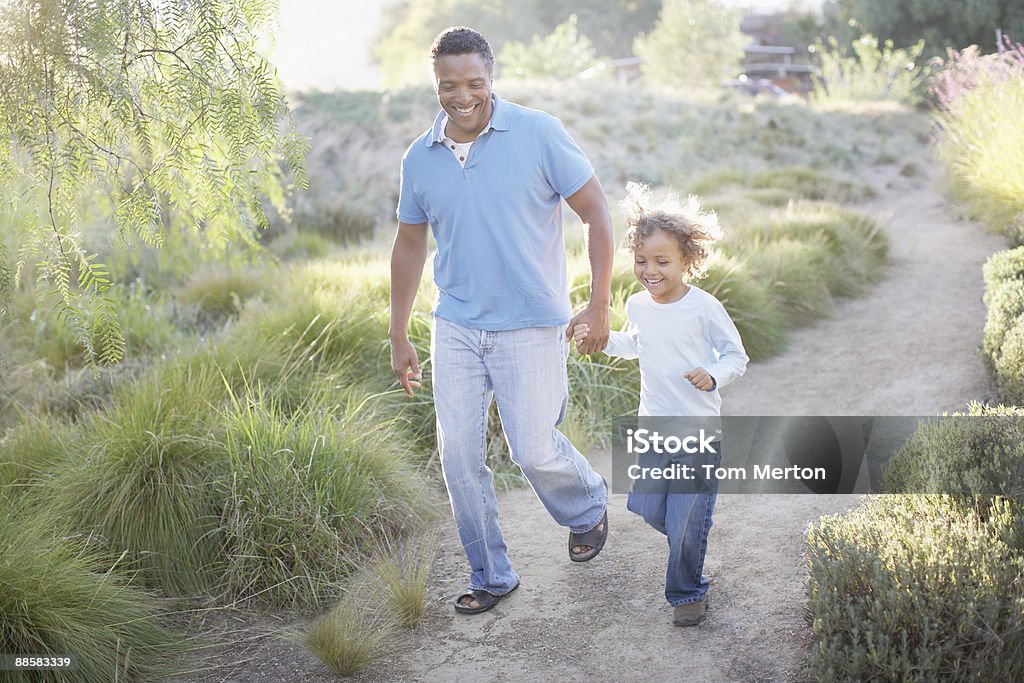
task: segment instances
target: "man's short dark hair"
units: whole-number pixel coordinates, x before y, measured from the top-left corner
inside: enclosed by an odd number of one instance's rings
[[[495,60],[493,52],[487,40],[479,32],[464,26],[454,26],[443,30],[436,38],[431,48],[431,60],[433,64],[440,57],[447,55],[456,55],[476,53],[482,56],[489,69],[493,74]]]

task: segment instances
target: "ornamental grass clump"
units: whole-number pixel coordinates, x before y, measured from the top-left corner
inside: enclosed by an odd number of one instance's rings
[[[0,653],[73,658],[73,669],[64,673],[36,671],[20,674],[1,672],[0,679],[19,681],[72,681],[84,683],[108,683],[112,681],[165,680],[170,673],[170,657],[181,650],[180,640],[159,621],[157,598],[130,584],[86,543],[84,535],[65,534],[60,520],[25,504],[26,498],[12,504],[0,494]]]
[[[1024,118],[1019,114],[1024,108],[1024,45],[1007,40],[998,55],[979,57],[976,49],[950,53],[948,61],[933,83],[940,109],[934,116],[938,127],[936,154],[946,167],[952,192],[966,207],[971,214],[1011,238],[1015,244],[1024,244],[1024,164],[1020,164],[1020,150],[1024,148]]]
[[[354,598],[346,594],[335,607],[315,621],[308,631],[301,636],[302,644],[334,673],[340,676],[350,676],[366,668],[389,653],[388,643],[398,630],[398,622],[386,612],[367,608]]]
[[[1020,502],[1002,498],[969,498],[934,495],[876,496],[852,513],[824,517],[808,529],[807,550],[809,577],[808,617],[815,637],[806,668],[812,679],[825,682],[878,680],[897,681],[1016,681],[1024,667],[1024,511]]]
[[[109,408],[87,416],[79,428],[76,453],[61,463],[52,479],[48,481],[47,502],[76,531],[96,534],[113,559],[123,556],[122,566],[138,572],[141,581],[175,596],[199,596],[214,588],[212,568],[220,550],[218,523],[220,510],[212,483],[225,476],[226,462],[223,449],[211,432],[211,398],[223,394],[221,379],[208,369],[171,366],[154,372],[139,381],[120,389]]]
[[[273,399],[257,390],[234,397],[222,416],[230,475],[219,483],[222,505],[220,533],[224,540],[225,569],[219,583],[227,602],[249,601],[263,607],[312,607],[336,592],[342,579],[364,558],[364,549],[383,534],[395,535],[419,523],[428,509],[423,484],[415,476],[405,444],[388,423],[354,405],[337,405],[326,394],[290,415],[284,415]]]
[[[41,417],[27,416],[0,441],[0,495],[26,492],[34,489],[41,482],[52,476],[55,465],[65,460],[70,452],[74,452],[74,433],[70,424],[60,418],[45,416]]]

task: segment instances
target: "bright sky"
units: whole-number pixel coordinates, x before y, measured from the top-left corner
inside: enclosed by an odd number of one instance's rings
[[[268,55],[270,60],[278,69],[278,74],[287,89],[375,88],[380,77],[368,61],[372,40],[376,36],[385,0],[280,0],[280,25],[276,33],[276,46]]]
[[[357,89],[378,87],[380,74],[370,64],[370,51],[379,26],[386,0],[280,0],[280,26],[276,33],[277,43],[269,55],[270,61],[278,67],[278,74],[287,89],[299,90],[313,88],[328,90],[338,88]],[[781,10],[793,4],[794,0],[723,0],[728,4],[750,10],[767,11]],[[822,0],[795,0],[798,5],[820,8]]]

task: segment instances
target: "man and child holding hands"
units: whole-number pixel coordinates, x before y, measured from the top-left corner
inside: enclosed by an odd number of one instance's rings
[[[711,246],[719,236],[717,220],[695,200],[655,202],[643,186],[630,184],[624,205],[627,214],[626,239],[642,289],[626,301],[627,331],[609,331],[613,247],[611,220],[603,190],[589,161],[556,117],[505,101],[492,92],[494,56],[485,38],[471,28],[455,27],[441,32],[430,49],[440,110],[433,126],[411,144],[402,159],[397,232],[391,256],[391,326],[392,368],[407,394],[419,386],[419,359],[407,336],[408,322],[428,251],[428,229],[438,243],[432,269],[438,293],[432,315],[431,364],[440,458],[455,520],[471,571],[468,588],[454,603],[456,612],[472,614],[487,611],[519,586],[500,528],[492,474],[486,463],[487,416],[491,401],[496,402],[511,453],[551,517],[569,529],[568,552],[572,562],[587,562],[601,552],[608,535],[608,484],[557,428],[564,417],[568,399],[566,364],[570,337],[580,353],[639,358],[641,377],[639,415],[719,416],[721,388],[743,374],[748,360],[734,324],[715,297],[686,281],[703,273]],[[708,584],[702,572],[716,489],[714,483],[707,492],[631,492],[627,507],[667,537],[669,548],[665,593],[676,625],[693,625],[705,618]],[[592,279],[589,306],[573,317],[569,304],[561,203],[563,199],[585,224]]]

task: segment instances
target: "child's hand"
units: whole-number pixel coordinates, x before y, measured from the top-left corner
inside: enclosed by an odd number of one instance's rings
[[[577,348],[577,352],[579,352],[580,345],[590,333],[590,325],[583,323],[577,324],[573,327],[573,338]]]
[[[684,377],[691,382],[694,387],[702,391],[709,391],[713,389],[715,385],[715,381],[705,369],[698,367],[684,374]]]

